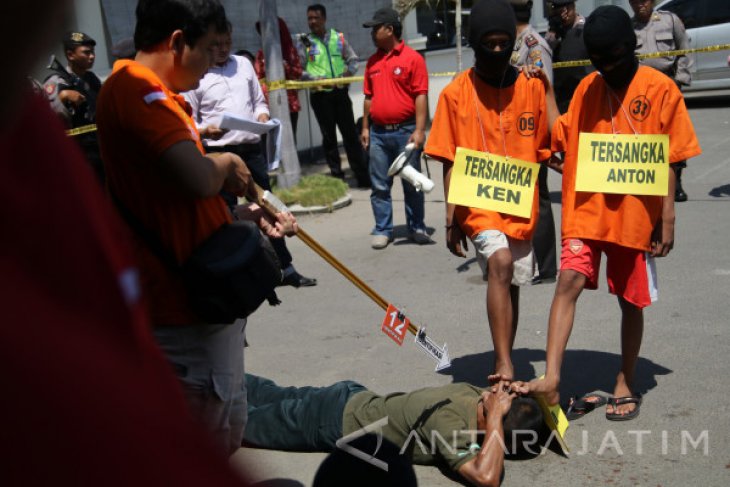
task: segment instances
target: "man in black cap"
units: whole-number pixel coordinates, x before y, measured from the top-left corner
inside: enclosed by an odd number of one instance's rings
[[[91,70],[95,60],[95,49],[96,41],[85,33],[79,32],[69,32],[64,36],[63,43],[67,64],[65,69],[54,57],[49,68],[54,72],[47,77],[44,83],[45,92],[51,104],[52,109],[63,119],[68,128],[76,128],[95,124],[96,101],[101,85],[101,81]],[[104,173],[95,132],[92,131],[73,136],[75,140],[79,143],[93,169],[103,184],[104,178]]]
[[[546,39],[553,49],[553,63],[578,60],[584,60],[588,58],[586,49],[583,40],[583,31],[585,19],[577,13],[574,0],[553,0],[550,4],[550,29],[546,35]],[[566,112],[575,88],[585,75],[594,70],[590,67],[579,66],[577,67],[562,68],[555,70],[554,86],[558,107],[561,113]]]
[[[369,151],[370,161],[369,170],[372,187],[371,204],[375,222],[372,232],[371,248],[384,249],[393,239],[393,216],[391,192],[394,177],[388,175],[389,167],[409,143],[414,146],[406,163],[420,171],[420,157],[425,138],[425,129],[427,114],[428,72],[423,57],[401,41],[402,25],[398,13],[390,7],[377,10],[372,19],[362,25],[366,28],[370,28],[373,41],[378,50],[368,59],[363,88],[364,96],[363,121],[360,139],[363,147]],[[426,230],[424,219],[424,195],[412,185],[402,180],[404,194],[406,221],[410,240],[420,245],[433,243]]]

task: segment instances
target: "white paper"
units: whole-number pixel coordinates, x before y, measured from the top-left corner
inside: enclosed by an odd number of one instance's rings
[[[223,114],[219,127],[223,129],[234,130],[240,130],[259,135],[267,134],[266,141],[266,154],[269,172],[278,169],[280,163],[281,143],[281,122],[277,119],[272,119],[267,122],[261,122],[245,118],[231,113],[227,112]]]

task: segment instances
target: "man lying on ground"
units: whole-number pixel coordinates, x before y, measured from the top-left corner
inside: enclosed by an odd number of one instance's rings
[[[393,443],[416,464],[442,466],[478,486],[498,485],[502,476],[505,452],[520,453],[525,450],[536,455],[540,448],[531,449],[545,429],[539,405],[531,398],[519,397],[506,380],[484,389],[464,383],[456,383],[438,387],[428,387],[408,393],[397,392],[381,396],[352,381],[340,381],[328,387],[282,387],[265,378],[246,373],[248,403],[248,420],[244,435],[244,444],[258,447],[294,451],[333,451],[340,437],[346,443],[350,434],[381,431],[383,437]]]

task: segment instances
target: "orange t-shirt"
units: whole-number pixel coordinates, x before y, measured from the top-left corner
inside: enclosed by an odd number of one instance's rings
[[[625,90],[617,92],[615,98],[607,90],[607,85],[596,71],[585,77],[576,89],[568,111],[558,119],[552,132],[552,150],[565,153],[562,188],[562,239],[575,238],[599,240],[641,250],[650,250],[651,233],[662,213],[662,197],[579,192],[575,190],[579,136],[580,132],[595,133],[646,134],[669,134],[669,162],[674,163],[699,155],[701,151],[681,93],[671,79],[653,68],[640,66],[634,78]]]
[[[453,163],[457,146],[502,156],[507,155],[513,158],[536,163],[547,160],[550,156],[544,85],[540,80],[527,78],[521,73],[512,86],[501,89],[494,88],[480,79],[472,68],[458,75],[441,93],[429,136],[424,151],[430,156]],[[538,200],[536,183],[531,217],[527,218],[476,208],[457,206],[455,215],[459,224],[467,235],[474,238],[479,232],[489,229],[498,230],[513,238],[526,240],[531,238],[538,215]],[[479,118],[475,109],[479,110]]]
[[[173,145],[182,141],[193,141],[203,154],[204,150],[188,106],[183,97],[170,91],[153,71],[134,61],[116,61],[112,74],[104,84],[98,98],[97,115],[98,137],[106,171],[109,189],[139,221],[144,228],[154,232],[165,248],[181,263],[187,259],[195,248],[231,218],[224,202],[221,197],[198,198],[183,190],[162,166],[160,156]],[[153,324],[162,325],[190,324],[198,321],[188,307],[184,287],[178,275],[165,266],[147,247],[143,239],[137,237],[137,254],[142,275],[143,291],[147,294]]]

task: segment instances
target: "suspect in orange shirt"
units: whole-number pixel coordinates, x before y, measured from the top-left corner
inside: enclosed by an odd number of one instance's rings
[[[577,159],[580,133],[609,134],[669,134],[669,161],[672,165],[701,153],[700,148],[681,93],[670,78],[651,68],[639,66],[635,54],[636,38],[628,14],[619,7],[597,8],[586,21],[584,37],[592,62],[599,72],[587,76],[577,88],[567,113],[558,119],[552,132],[553,150],[565,153],[563,169],[563,199],[561,271],[551,310],[548,336],[546,378],[530,383],[529,388],[534,392],[545,394],[550,404],[556,404],[562,358],[572,327],[577,299],[584,288],[596,289],[602,252],[607,256],[607,276],[610,293],[618,295],[622,314],[622,357],[621,368],[606,414],[609,420],[631,420],[638,415],[642,399],[631,390],[643,332],[643,309],[657,299],[654,256],[665,256],[672,249],[674,238],[674,171],[668,170],[669,183],[667,197],[576,191],[576,175],[581,162]]]
[[[472,10],[470,43],[475,49],[476,65],[458,76],[441,93],[425,151],[430,156],[444,163],[444,187],[447,198],[456,151],[459,147],[517,159],[537,164],[550,158],[548,131],[548,118],[545,87],[540,80],[528,78],[509,65],[516,32],[514,12],[507,1],[481,1]],[[495,351],[494,371],[489,380],[512,379],[513,371],[511,352],[517,325],[519,286],[531,282],[535,269],[531,240],[538,212],[537,186],[533,180],[532,191],[534,196],[530,217],[526,218],[484,209],[446,204],[447,246],[453,254],[465,257],[466,237],[471,239],[477,251],[477,257],[487,281],[487,313]]]

